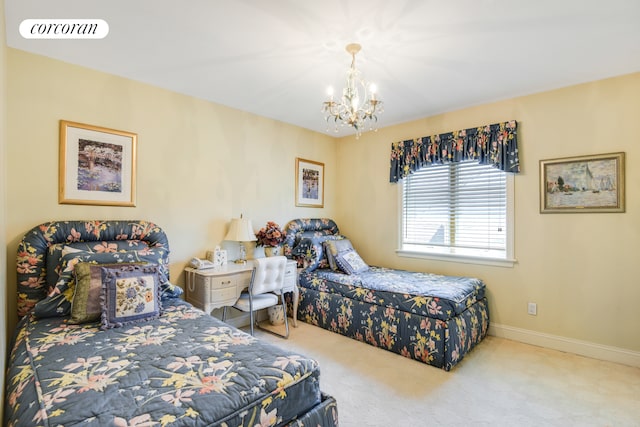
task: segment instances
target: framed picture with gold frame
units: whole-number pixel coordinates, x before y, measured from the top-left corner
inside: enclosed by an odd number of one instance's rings
[[[324,205],[324,164],[322,163],[300,158],[296,158],[296,202],[296,206],[305,207],[311,207],[322,208]]]
[[[133,133],[68,121],[61,119],[59,133],[60,137],[59,152],[59,204],[124,206],[135,207],[136,173],[136,157],[137,135]]]
[[[625,152],[614,153],[563,158],[540,161],[540,213],[617,212],[625,212]]]

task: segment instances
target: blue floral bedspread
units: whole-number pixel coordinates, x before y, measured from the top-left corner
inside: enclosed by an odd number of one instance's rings
[[[37,319],[28,314],[21,320],[9,360],[5,406],[5,426],[252,426],[289,425],[288,421],[300,418],[318,426],[321,422],[307,414],[327,396],[321,396],[319,385],[319,368],[316,361],[258,340],[216,319],[178,299],[165,304],[163,315],[159,319],[102,331],[97,322],[78,325],[67,324],[66,317]],[[337,425],[337,413],[334,399],[331,405],[326,405],[324,416],[334,421],[324,425]]]
[[[372,266],[368,271],[350,275],[322,268],[311,272],[301,272],[299,286],[332,294],[337,294],[354,300],[393,308],[410,313],[442,320],[447,320],[461,313],[474,304],[484,298],[486,284],[480,279],[469,277],[446,276],[429,273],[413,272]]]

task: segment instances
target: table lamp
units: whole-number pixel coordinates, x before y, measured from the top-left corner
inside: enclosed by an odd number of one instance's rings
[[[229,229],[224,239],[228,241],[234,241],[239,242],[240,248],[240,258],[235,261],[237,263],[246,263],[246,250],[243,242],[255,241],[257,240],[252,227],[251,220],[244,219],[241,214],[241,218],[232,218]]]

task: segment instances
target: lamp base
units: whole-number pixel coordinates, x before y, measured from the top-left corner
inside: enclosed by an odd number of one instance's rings
[[[235,260],[236,265],[237,264],[246,264],[246,249],[244,243],[245,242],[239,242],[239,258]]]

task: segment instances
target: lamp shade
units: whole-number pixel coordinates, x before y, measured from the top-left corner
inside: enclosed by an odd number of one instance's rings
[[[255,241],[257,240],[253,230],[251,220],[243,218],[233,218],[230,225],[229,229],[224,239],[224,240],[242,242]]]

